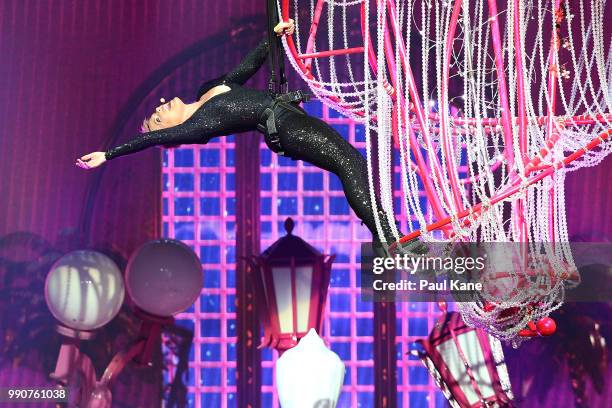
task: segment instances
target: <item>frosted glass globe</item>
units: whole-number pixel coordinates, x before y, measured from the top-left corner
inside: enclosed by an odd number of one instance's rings
[[[135,304],[144,311],[153,315],[167,317],[181,312],[191,306],[200,294],[202,283],[202,266],[198,257],[190,247],[179,241],[168,239],[161,239],[146,243],[133,254],[129,261],[126,272],[126,282],[128,293]]]
[[[326,347],[323,341],[318,335],[314,329],[310,329],[306,336],[302,338],[296,346],[284,352],[276,363],[276,379],[280,404],[282,408],[334,408],[337,404],[344,378],[345,367],[338,355]]]
[[[76,330],[93,330],[106,324],[117,314],[123,302],[125,293],[123,279],[120,271],[116,264],[107,256],[98,252],[85,250],[71,252],[63,256],[54,263],[47,276],[45,284],[45,295],[48,308],[55,317],[66,326]]]

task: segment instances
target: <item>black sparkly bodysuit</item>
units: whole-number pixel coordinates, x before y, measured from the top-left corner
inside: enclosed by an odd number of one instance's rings
[[[200,88],[197,95],[198,99],[211,88],[220,85],[227,85],[231,90],[212,97],[199,108],[190,118],[180,125],[169,128],[144,133],[126,143],[108,150],[105,155],[108,160],[158,145],[195,144],[204,144],[214,137],[256,130],[263,112],[274,101],[268,92],[247,88],[242,86],[249,78],[253,76],[265,61],[268,54],[268,41],[262,41],[235,69],[223,76],[205,83]],[[277,120],[278,135],[285,155],[296,160],[302,160],[335,174],[341,179],[345,195],[351,207],[378,241],[395,242],[393,235],[384,215],[380,216],[385,237],[378,238],[370,200],[367,175],[367,163],[364,157],[338,133],[324,121],[308,115],[286,110]]]

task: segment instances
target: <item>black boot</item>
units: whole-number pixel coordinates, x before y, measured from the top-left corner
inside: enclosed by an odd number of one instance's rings
[[[389,249],[389,245],[385,242],[383,242],[376,236],[373,237],[372,245],[372,249],[375,256],[383,258],[392,257],[393,255]]]
[[[429,248],[427,244],[426,244],[417,237],[410,240],[402,243],[398,243],[397,251],[402,252],[407,252],[408,254],[419,255],[424,255],[429,252]]]
[[[381,242],[376,234],[374,238],[373,245],[374,252],[386,256],[392,256],[397,253],[401,254],[406,253],[410,255],[423,255],[429,253],[429,247],[418,238],[413,239],[403,243],[399,243],[394,236],[388,223],[386,215],[384,211],[380,210],[378,212],[381,223],[381,226],[385,235],[385,242]],[[400,240],[405,236],[399,229],[400,229],[396,222]],[[397,244],[391,249],[388,248],[395,243]]]

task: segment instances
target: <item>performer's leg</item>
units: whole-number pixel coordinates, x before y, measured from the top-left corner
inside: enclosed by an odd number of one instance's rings
[[[286,153],[290,157],[308,162],[318,167],[336,174],[342,182],[344,193],[352,209],[363,222],[373,235],[375,240],[385,241],[389,243],[395,242],[391,227],[387,221],[387,217],[383,214],[379,215],[384,236],[378,237],[370,199],[367,171],[367,162],[360,152],[356,149],[331,127],[324,122],[316,118],[293,114],[283,120],[281,134],[281,142]]]

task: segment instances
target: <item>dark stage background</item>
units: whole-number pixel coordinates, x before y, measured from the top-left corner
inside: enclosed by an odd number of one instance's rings
[[[230,23],[239,17],[262,13],[263,1],[204,1],[200,0],[174,1],[115,0],[67,1],[1,0],[0,5],[0,130],[1,173],[0,235],[23,230],[39,234],[53,243],[60,234],[66,235],[78,230],[80,224],[91,226],[90,242],[109,242],[125,255],[148,239],[159,235],[160,199],[160,150],[152,149],[126,159],[121,157],[104,168],[99,187],[92,185],[101,169],[86,171],[74,165],[76,158],[91,151],[105,150],[111,140],[113,127],[123,109],[134,111],[138,106],[126,106],[129,97],[143,81],[171,57],[213,33],[231,31]],[[172,95],[155,93],[141,106],[142,116],[127,118],[126,130],[115,136],[115,142],[122,142],[136,135],[143,115],[158,104],[159,97]],[[196,84],[212,71],[218,72],[232,65],[230,61],[210,61],[215,67],[202,67],[202,78],[194,78]],[[90,213],[86,213],[87,196],[95,186],[94,207]],[[191,99],[197,85],[192,84],[187,93],[179,96]]]
[[[232,66],[265,34],[264,1],[144,1],[132,0],[58,1],[0,0],[0,120],[4,125],[0,131],[1,170],[0,233],[2,257],[12,250],[9,242],[22,244],[33,236],[13,233],[23,231],[38,235],[59,251],[90,247],[117,254],[119,266],[141,244],[161,235],[161,150],[151,149],[88,172],[73,165],[76,158],[92,151],[100,151],[136,136],[143,117],[159,104],[159,97],[181,96],[186,101],[192,100],[201,81],[220,74]],[[12,294],[23,290],[24,282],[8,281],[6,268],[2,264],[0,290],[9,295],[0,304],[0,340],[0,385],[49,385],[47,378],[59,350],[59,335],[36,337],[15,317],[23,314],[21,307],[48,313],[41,295],[28,301],[26,306],[13,301]],[[160,357],[156,356],[156,367],[150,370],[127,368],[114,391],[114,407],[158,407],[161,380]],[[109,347],[99,359],[98,375],[114,353],[124,348],[127,341],[135,335],[135,325],[128,310],[124,310],[116,325],[110,324],[95,343]],[[40,331],[53,334],[52,321],[49,315]],[[16,344],[9,339],[10,329],[20,330]],[[37,275],[30,280],[37,284],[44,278],[44,265]],[[253,82],[261,84],[265,76],[265,68]]]
[[[37,233],[53,242],[61,232],[66,234],[78,228],[84,213],[88,189],[99,170],[85,171],[73,165],[76,158],[91,151],[105,149],[111,138],[111,130],[130,94],[167,59],[200,40],[215,33],[230,30],[230,22],[244,16],[262,13],[263,1],[236,0],[222,1],[185,0],[177,1],[113,0],[68,1],[1,0],[0,5],[0,132],[0,192],[0,235],[21,230]],[[122,253],[129,254],[138,244],[159,234],[160,200],[160,150],[152,149],[128,158],[121,158],[106,166],[94,199],[95,206],[83,223],[92,225],[90,240],[112,242]],[[582,235],[605,236],[612,232],[612,220],[606,216],[612,208],[608,176],[612,163],[608,159],[603,165],[571,174],[568,179],[567,204],[571,232]],[[136,134],[141,116],[128,118],[125,131],[116,135],[116,141],[123,141]],[[151,96],[141,109],[143,114],[154,106],[161,94]],[[232,65],[212,62],[217,73]]]

